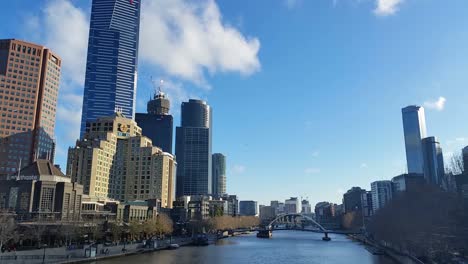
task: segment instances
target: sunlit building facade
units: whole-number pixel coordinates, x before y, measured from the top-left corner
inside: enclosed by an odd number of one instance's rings
[[[19,168],[27,166],[37,159],[47,159],[53,162],[55,149],[55,134],[54,136],[57,102],[61,71],[61,61],[60,57],[44,46],[13,39],[0,40],[0,176],[16,172]]]

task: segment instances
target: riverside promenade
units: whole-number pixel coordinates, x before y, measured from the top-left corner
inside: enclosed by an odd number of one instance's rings
[[[176,243],[182,246],[188,245],[192,242],[192,238],[176,238],[171,241],[167,240],[157,240],[157,246],[152,248],[145,247],[145,243],[129,243],[125,245],[105,246],[102,243],[97,245],[96,255],[92,257],[89,256],[89,244],[82,249],[67,249],[66,247],[54,248],[49,248],[32,250],[0,253],[0,264],[6,263],[19,264],[61,263],[82,263],[109,258],[113,258],[155,251],[165,249],[169,246],[170,243]]]

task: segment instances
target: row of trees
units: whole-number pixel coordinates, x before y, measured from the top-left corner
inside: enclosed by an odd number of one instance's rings
[[[463,200],[455,194],[444,191],[437,187],[425,185],[415,190],[405,192],[396,197],[383,208],[376,212],[368,224],[367,229],[376,241],[384,241],[398,250],[405,251],[417,256],[424,256],[441,261],[447,260],[450,256],[450,252],[466,252],[468,249],[468,214],[464,207]]]
[[[248,228],[258,226],[260,223],[260,218],[253,216],[242,216],[238,217],[226,216],[217,216],[219,217],[214,217],[208,220],[208,226],[209,230],[214,231],[223,231],[237,229]]]
[[[173,224],[171,219],[165,214],[159,214],[156,218],[147,220],[143,222],[134,221],[129,223],[109,222],[111,223],[93,222],[87,222],[65,223],[59,225],[41,224],[40,222],[27,225],[26,224],[20,225],[15,222],[14,215],[0,212],[0,249],[5,245],[13,245],[41,247],[43,244],[52,245],[69,245],[74,242],[79,243],[86,241],[109,241],[118,242],[124,240],[146,239],[157,236],[161,237],[167,234],[171,234],[173,230]]]

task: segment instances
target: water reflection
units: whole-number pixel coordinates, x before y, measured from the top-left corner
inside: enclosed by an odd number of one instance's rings
[[[344,236],[338,235],[331,235],[332,241],[326,242],[321,240],[322,235],[314,233],[295,231],[278,231],[273,234],[273,239],[262,239],[256,238],[254,234],[221,240],[214,245],[203,247],[183,247],[177,250],[168,250],[147,254],[132,256],[118,259],[114,259],[98,262],[102,264],[135,263],[194,264],[216,264],[220,263],[227,264],[250,263],[255,264],[259,263],[277,264],[292,263],[296,264],[317,263],[325,263],[334,264],[341,263],[386,264],[395,263],[390,260],[382,256],[375,256],[368,252],[363,246],[358,243],[351,241]]]

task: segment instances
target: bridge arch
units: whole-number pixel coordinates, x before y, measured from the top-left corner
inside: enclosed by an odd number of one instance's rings
[[[328,233],[328,230],[326,229],[312,218],[308,216],[298,213],[290,213],[288,214],[281,214],[279,215],[273,220],[269,223],[268,228],[270,230],[272,230],[272,225],[277,222],[281,219],[285,217],[292,216],[301,217],[306,219],[310,221],[320,228],[319,229],[325,233]]]

